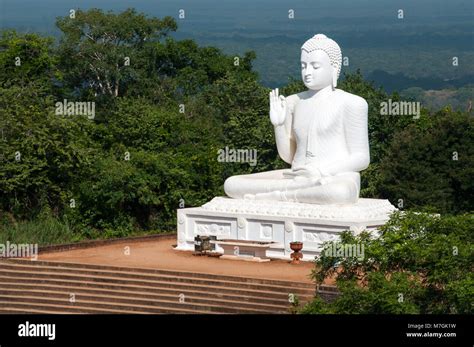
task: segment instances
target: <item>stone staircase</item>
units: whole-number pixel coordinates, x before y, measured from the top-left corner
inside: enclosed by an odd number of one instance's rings
[[[311,284],[283,281],[167,270],[149,269],[42,261],[34,261],[18,259],[0,260],[0,313],[52,313],[147,314],[269,314],[288,313],[291,307],[289,301],[290,293],[298,298],[300,303],[304,303],[312,299],[315,293],[315,286]]]

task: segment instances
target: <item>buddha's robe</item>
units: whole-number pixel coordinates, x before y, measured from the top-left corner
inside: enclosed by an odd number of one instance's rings
[[[322,204],[339,204],[356,203],[360,189],[360,171],[368,167],[370,159],[369,151],[367,117],[368,109],[367,101],[360,97],[337,89],[333,90],[330,86],[310,97],[308,91],[286,97],[287,111],[285,124],[275,127],[278,151],[282,159],[291,164],[291,169],[278,170],[246,175],[233,176],[227,179],[224,186],[227,195],[233,198],[249,197],[259,199],[267,199],[286,200]]]

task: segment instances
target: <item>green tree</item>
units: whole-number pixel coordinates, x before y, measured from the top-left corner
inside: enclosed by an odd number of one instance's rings
[[[12,212],[24,218],[34,216],[43,206],[48,206],[58,214],[63,210],[68,202],[72,197],[73,186],[89,173],[90,164],[94,157],[96,148],[88,136],[92,123],[85,117],[67,117],[55,115],[54,101],[52,97],[30,85],[27,89],[19,86],[7,88],[0,88],[0,154],[1,158],[0,173],[0,210]]]
[[[101,156],[93,165],[93,173],[84,179],[77,191],[78,201],[77,217],[82,217],[84,225],[99,229],[118,229],[123,233],[141,229],[148,230],[174,230],[176,223],[176,211],[182,202],[186,207],[200,205],[215,195],[222,185],[222,167],[217,163],[216,144],[213,123],[198,117],[188,117],[178,112],[178,108],[171,109],[151,104],[144,99],[126,98],[118,98],[115,102],[115,107],[103,118],[107,121],[97,126],[92,137],[103,146]]]
[[[237,173],[260,172],[288,166],[279,159],[274,138],[274,130],[269,119],[268,110],[269,104],[268,97],[269,89],[262,87],[258,82],[255,75],[242,73],[228,73],[225,77],[212,84],[204,93],[205,102],[210,105],[214,115],[222,125],[221,149],[227,146],[232,149],[244,149],[257,150],[257,165],[251,166],[247,163],[223,163],[226,168],[225,173],[227,177]]]
[[[141,62],[144,58],[143,54],[146,50],[146,46],[161,39],[177,28],[175,20],[171,17],[157,18],[149,18],[133,9],[129,9],[119,14],[111,12],[105,13],[99,9],[92,9],[87,11],[77,10],[73,19],[68,16],[58,19],[56,24],[63,34],[59,48],[60,65],[64,75],[64,81],[72,88],[80,90],[92,90],[95,95],[103,95],[115,97],[123,94],[122,90],[127,88],[130,83],[139,79],[141,72]]]
[[[56,57],[52,46],[53,42],[53,38],[43,37],[33,33],[25,34],[19,34],[14,31],[3,31],[0,40],[0,82],[2,86],[6,88],[13,87],[27,87],[34,83],[37,89],[39,85],[40,87],[50,90],[52,86],[52,79],[58,76],[58,72],[56,68]]]
[[[472,211],[474,204],[474,184],[472,178],[474,174],[474,119],[468,113],[454,112],[448,108],[431,115],[425,122],[420,118],[421,123],[413,123],[395,134],[385,155],[380,164],[380,176],[377,189],[381,196],[389,199],[397,205],[399,199],[403,199],[403,208],[420,209],[429,207],[440,213],[459,213]]]
[[[470,214],[455,216],[437,216],[420,213],[397,213],[393,215],[388,223],[381,227],[380,237],[375,238],[365,231],[356,237],[349,232],[344,233],[337,245],[359,245],[365,251],[357,257],[348,257],[323,251],[316,263],[312,276],[318,284],[329,278],[335,279],[341,295],[330,304],[317,299],[303,309],[303,313],[343,313],[350,314],[393,313],[424,313],[428,314],[473,313],[472,297],[474,293],[472,265],[474,258],[474,215]]]

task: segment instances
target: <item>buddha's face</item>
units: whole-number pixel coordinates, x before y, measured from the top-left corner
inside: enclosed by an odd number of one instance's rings
[[[333,71],[334,69],[331,64],[329,56],[322,50],[315,50],[309,53],[303,49],[301,55],[301,68],[302,80],[307,88],[313,90],[320,90],[328,86],[332,85]]]

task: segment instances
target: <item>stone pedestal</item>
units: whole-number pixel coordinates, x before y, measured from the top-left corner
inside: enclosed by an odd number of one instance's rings
[[[216,235],[218,240],[228,239],[267,242],[277,242],[265,252],[268,258],[290,259],[290,241],[300,241],[304,243],[303,252],[305,261],[311,261],[320,253],[322,242],[337,239],[340,233],[346,230],[350,230],[357,234],[364,230],[375,231],[388,220],[390,214],[397,209],[390,204],[388,200],[370,199],[359,199],[356,204],[348,205],[321,205],[287,202],[234,199],[223,197],[217,197],[200,207],[178,209],[178,250],[194,250],[194,236],[199,235]],[[224,252],[217,246],[216,251]]]

